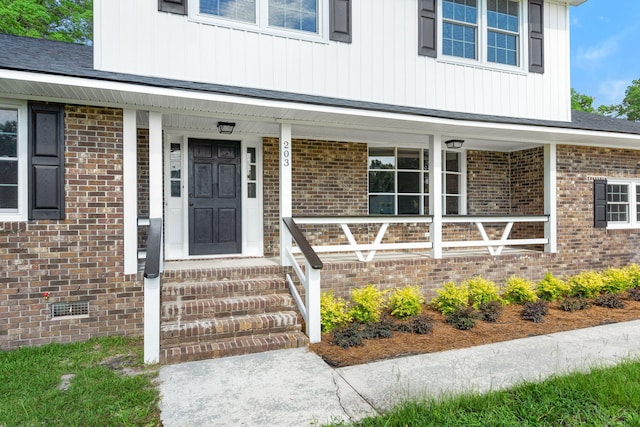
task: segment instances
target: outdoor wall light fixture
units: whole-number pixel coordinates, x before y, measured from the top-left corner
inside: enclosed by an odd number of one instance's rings
[[[460,149],[462,146],[464,142],[464,140],[463,140],[454,139],[445,141],[446,148],[453,149]]]
[[[218,130],[220,134],[232,134],[234,130],[236,123],[232,122],[218,122],[217,125]]]

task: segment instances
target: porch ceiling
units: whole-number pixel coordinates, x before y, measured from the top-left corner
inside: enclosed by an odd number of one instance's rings
[[[465,148],[501,151],[513,151],[551,142],[564,144],[605,146],[640,149],[640,135],[545,126],[538,124],[516,124],[474,120],[471,114],[468,120],[431,116],[418,113],[414,114],[331,106],[300,102],[282,101],[245,96],[239,96],[98,80],[33,73],[0,70],[0,97],[17,98],[118,107],[149,111],[162,111],[164,128],[196,130],[206,132],[215,131],[217,120],[228,120],[236,122],[236,133],[241,134],[254,134],[264,136],[278,136],[281,122],[292,123],[293,137],[376,143],[424,145],[431,134],[441,134],[443,139],[456,138],[465,139]],[[145,115],[139,115],[142,123]]]

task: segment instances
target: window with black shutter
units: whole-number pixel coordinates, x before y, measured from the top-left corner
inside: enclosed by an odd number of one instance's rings
[[[330,40],[351,43],[352,39],[352,21],[351,12],[352,8],[351,4],[352,0],[330,0]]]
[[[536,73],[544,73],[544,33],[543,0],[529,0],[529,71]]]
[[[187,0],[158,0],[158,10],[160,11],[172,13],[177,14],[186,15],[188,11],[187,6]]]
[[[594,180],[593,190],[594,198],[594,228],[607,228],[607,202],[608,198],[607,189],[607,180]]]
[[[28,138],[29,166],[29,219],[64,219],[64,106],[53,104],[29,104],[29,134]]]
[[[419,8],[418,14],[419,46],[419,55],[437,58],[437,6],[436,0],[419,0],[418,4]]]

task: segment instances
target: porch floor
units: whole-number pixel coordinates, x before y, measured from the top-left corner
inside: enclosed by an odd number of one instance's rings
[[[280,266],[279,257],[248,257],[246,258],[221,258],[178,260],[165,261],[164,266],[164,271],[168,271],[191,270],[209,268],[236,268]],[[378,252],[371,262],[380,261],[432,258],[429,252],[405,252]],[[355,262],[359,262],[355,254],[351,252],[345,252],[343,253],[329,253],[319,254],[320,259],[325,263]],[[443,258],[474,257],[492,257],[485,248],[477,248],[479,249],[447,251],[443,253]],[[541,251],[505,247],[500,256],[511,255],[522,255],[539,253]],[[303,264],[303,259],[300,254],[297,259]],[[364,255],[368,254],[365,250]]]

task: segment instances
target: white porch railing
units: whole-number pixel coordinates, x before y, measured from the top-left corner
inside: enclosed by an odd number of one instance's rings
[[[401,217],[396,216],[382,217],[301,217],[295,218],[295,223],[302,225],[339,225],[347,241],[347,244],[338,244],[316,245],[311,248],[317,253],[336,253],[353,252],[359,261],[366,262],[372,261],[378,251],[397,251],[411,249],[433,249],[435,243],[443,248],[462,248],[485,247],[489,253],[494,256],[500,255],[506,246],[519,246],[548,244],[549,240],[547,236],[540,238],[510,239],[509,236],[515,223],[540,223],[549,221],[548,215],[541,216],[448,216],[442,217],[443,228],[448,224],[474,224],[479,232],[481,239],[477,240],[465,240],[447,241],[435,240],[430,230],[433,217],[429,216]],[[425,235],[425,239],[421,241],[382,243],[390,225],[424,224],[428,225]],[[374,225],[379,227],[373,241],[364,243],[356,240],[350,226],[357,225]],[[490,239],[485,227],[490,224],[505,224],[500,239]],[[291,248],[292,255],[302,253],[298,247]]]
[[[509,236],[515,223],[535,223],[548,222],[550,217],[546,216],[508,216],[504,217],[494,216],[447,216],[442,218],[443,224],[475,224],[483,240],[463,241],[452,241],[442,242],[442,248],[482,247],[486,247],[489,253],[494,256],[501,254],[505,246],[517,246],[547,244],[549,240],[546,236],[542,238],[516,239],[509,239]],[[485,227],[486,224],[504,224],[504,228],[501,236],[499,240],[491,240],[487,234]]]
[[[377,251],[390,250],[421,249],[430,249],[433,245],[428,239],[428,228],[426,234],[427,240],[418,242],[392,243],[382,243],[389,226],[393,224],[428,224],[432,223],[432,217],[428,216],[404,217],[395,217],[306,217],[295,218],[296,223],[302,225],[322,225],[339,224],[347,240],[348,244],[313,246],[314,251],[318,253],[327,253],[354,252],[358,260],[364,262],[369,262],[373,259]],[[351,230],[350,225],[375,225],[379,226],[376,236],[372,243],[358,243],[355,238]],[[293,248],[294,253],[299,253],[298,248]],[[365,255],[364,251],[368,251]]]

